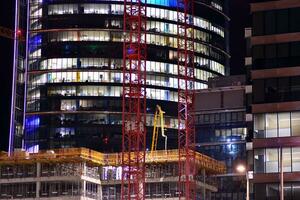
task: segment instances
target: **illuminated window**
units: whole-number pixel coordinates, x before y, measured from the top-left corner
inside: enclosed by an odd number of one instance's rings
[[[268,113],[267,115],[266,113],[266,136],[267,138],[272,137],[277,137],[277,114],[272,113]]]
[[[213,7],[221,11],[223,10],[223,9],[219,2],[212,1],[211,4]]]
[[[73,110],[73,111],[77,110],[76,100],[61,100],[61,108],[59,108],[63,111],[69,111]]]
[[[267,173],[278,172],[278,149],[266,149],[266,171]]]
[[[81,13],[85,14],[106,14],[123,15],[123,4],[80,4],[80,6],[77,4],[58,4],[56,5],[48,5],[48,15],[52,15],[75,14]],[[151,7],[147,7],[147,16],[151,18],[167,19],[172,21],[177,22],[177,12],[175,11],[158,8]],[[214,32],[224,37],[224,32],[223,28],[213,25],[205,19],[198,17],[194,17],[194,25]],[[175,31],[174,27],[166,27],[161,24],[152,28],[160,29],[160,31]],[[217,3],[213,3],[213,6],[217,8],[217,9],[221,8]],[[38,11],[37,15],[41,16],[41,11]]]

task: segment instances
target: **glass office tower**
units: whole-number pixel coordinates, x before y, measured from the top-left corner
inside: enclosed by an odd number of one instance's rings
[[[93,0],[29,0],[28,27],[29,27],[27,67],[26,119],[24,125],[24,148],[31,152],[41,149],[72,147],[86,147],[106,152],[119,151],[121,147],[121,133],[122,117],[121,113],[122,89],[122,65],[123,11],[123,1]],[[153,120],[156,105],[160,105],[166,113],[165,123],[169,140],[168,148],[176,148],[177,142],[177,27],[176,0],[152,0],[147,3],[147,41],[148,45],[147,72],[147,107],[148,145],[151,137]],[[208,78],[226,75],[229,56],[227,40],[228,36],[228,18],[226,14],[226,1],[212,0],[206,1],[196,0],[194,21],[196,90],[206,88]],[[163,146],[163,141],[159,145]]]

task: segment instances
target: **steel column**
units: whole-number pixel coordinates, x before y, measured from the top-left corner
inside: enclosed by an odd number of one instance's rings
[[[196,199],[196,191],[194,178],[195,172],[195,132],[193,115],[192,115],[194,95],[194,43],[193,14],[194,9],[193,4],[193,0],[177,0],[177,41],[178,49],[177,47],[178,67],[178,130],[179,168],[179,179],[178,183],[179,195],[179,199],[192,200]]]
[[[123,113],[122,117],[123,121],[122,127],[123,131],[122,144],[122,177],[121,196],[122,200],[143,200],[145,197],[145,161],[146,139],[146,90],[145,86],[146,80],[146,56],[147,52],[146,41],[146,5],[140,0],[124,0],[124,18],[123,27],[124,31],[123,54]]]

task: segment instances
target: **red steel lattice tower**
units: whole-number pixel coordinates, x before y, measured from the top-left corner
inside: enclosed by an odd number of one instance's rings
[[[146,4],[139,0],[124,0],[124,18],[123,25],[124,31],[123,54],[123,112],[122,117],[123,121],[122,128],[122,174],[121,197],[122,200],[143,200],[145,197],[145,161],[146,139],[146,90],[145,86],[146,80],[146,56],[147,52],[146,39]]]
[[[177,47],[178,65],[178,131],[179,167],[179,179],[178,183],[179,199],[191,200],[195,200],[196,196],[196,187],[194,179],[195,171],[195,134],[194,121],[192,113],[193,109],[194,89],[194,41],[193,16],[194,9],[193,0],[177,0],[177,41],[178,49]]]

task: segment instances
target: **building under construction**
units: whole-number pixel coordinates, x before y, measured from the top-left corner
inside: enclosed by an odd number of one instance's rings
[[[10,157],[5,153],[0,154],[0,199],[85,199],[120,200],[122,171],[121,164],[121,154],[116,153],[110,154],[105,154],[84,148],[71,148],[69,149],[62,149],[43,151],[36,153],[16,152]],[[145,193],[146,199],[178,199],[178,192],[177,188],[178,176],[178,150],[169,150],[167,151],[156,151],[151,154],[147,152],[146,161],[146,184]],[[197,187],[197,199],[210,199],[210,193],[217,190],[211,175],[224,173],[225,169],[223,164],[211,158],[196,152],[196,162],[197,174],[195,178]]]
[[[228,60],[227,29],[229,19],[226,14],[227,1],[211,0],[204,1],[162,0],[145,1],[125,0],[110,1],[104,0],[15,0],[14,58],[13,71],[13,83],[9,145],[9,153],[1,155],[0,190],[2,199],[33,199],[37,198],[52,199],[72,198],[77,199],[127,199],[144,200],[144,196],[149,199],[195,199],[196,194],[201,199],[210,199],[210,192],[218,189],[205,177],[209,174],[223,173],[224,166],[211,158],[195,153],[194,121],[192,113],[194,90],[207,87],[208,78],[226,75]],[[165,143],[161,142],[157,132],[152,143],[151,153],[145,152],[150,146],[152,135],[145,132],[155,129],[156,123],[152,118],[158,104],[165,112],[161,128]],[[104,152],[123,152],[114,154],[102,154],[92,150]],[[164,147],[170,151],[152,151]],[[165,136],[163,125],[168,130]],[[94,150],[81,149],[83,147]]]

